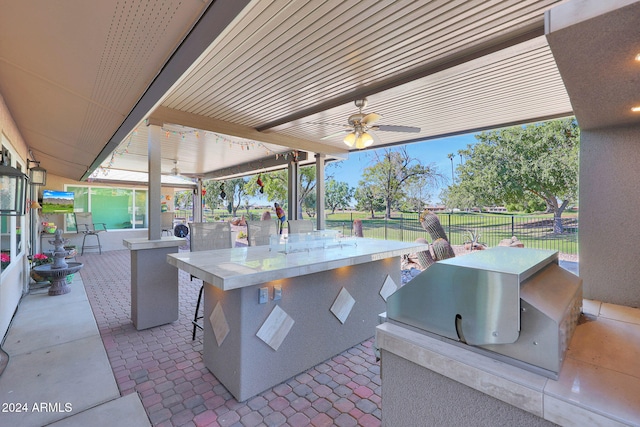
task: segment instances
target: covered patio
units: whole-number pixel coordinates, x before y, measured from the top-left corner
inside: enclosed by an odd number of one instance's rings
[[[368,98],[369,106],[360,113],[381,113],[371,149],[574,115],[581,126],[580,188],[580,259],[585,298],[596,306],[584,305],[589,314],[632,325],[632,337],[637,337],[640,269],[629,230],[635,230],[640,219],[637,81],[639,59],[637,22],[640,2],[631,0],[605,2],[541,0],[516,1],[412,2],[347,1],[343,2],[236,0],[155,3],[137,1],[67,2],[65,7],[45,3],[36,9],[28,2],[6,2],[0,32],[0,117],[3,157],[24,172],[35,160],[49,172],[48,189],[86,182],[105,185],[104,175],[121,171],[147,173],[149,226],[141,231],[149,241],[160,239],[160,178],[178,168],[197,188],[205,178],[223,179],[281,168],[289,168],[289,217],[296,217],[296,170],[303,164],[318,166],[318,204],[322,207],[323,162],[343,158],[359,148],[346,146],[343,137],[360,130],[346,120],[358,111],[353,102]],[[45,299],[29,287],[27,256],[38,251],[38,218],[32,213],[3,219],[11,260],[0,285],[0,330],[6,333],[3,346],[14,355],[0,381],[5,394],[28,398],[30,417],[11,412],[11,425],[44,425],[61,419],[60,425],[87,425],[86,417],[112,426],[114,413],[136,425],[309,425],[380,425],[380,381],[369,340],[242,404],[229,396],[199,361],[200,341],[191,342],[191,318],[198,286],[180,273],[180,319],[172,324],[136,332],[129,316],[130,254],[122,249],[79,257],[86,264],[71,294]],[[72,391],[83,396],[72,402],[74,417],[67,418],[64,393]],[[45,402],[45,410],[34,413],[32,403]],[[20,366],[18,357],[42,357]],[[395,132],[405,127],[420,127],[418,133]],[[91,350],[73,347],[91,341]],[[43,189],[33,185],[30,199]],[[106,373],[102,380],[92,381],[101,371]],[[53,351],[68,348],[63,357]],[[28,394],[18,395],[18,384]]]
[[[74,279],[72,293],[55,298],[34,287],[21,303],[4,346],[12,356],[0,384],[0,395],[18,402],[29,402],[27,413],[0,414],[0,420],[15,426],[45,425],[60,420],[55,426],[117,425],[138,426],[232,426],[286,425],[295,426],[376,426],[381,424],[381,384],[379,367],[373,349],[373,339],[368,340],[283,383],[244,402],[238,403],[202,362],[202,334],[199,330],[195,340],[191,340],[193,311],[202,282],[197,279],[191,281],[187,273],[180,271],[180,315],[177,322],[138,332],[130,320],[130,251],[119,250],[76,257],[87,266]],[[60,402],[63,410],[33,412],[33,402]],[[64,411],[65,402],[73,406]]]
[[[180,271],[180,317],[175,323],[140,331],[136,330],[130,320],[130,301],[129,250],[118,250],[97,254],[92,252],[76,258],[87,266],[73,279],[72,293],[54,298],[47,296],[46,288],[35,285],[22,301],[4,345],[13,356],[0,384],[0,396],[10,396],[14,403],[28,403],[28,411],[1,414],[0,419],[14,426],[52,425],[59,426],[109,426],[116,425],[139,426],[260,426],[264,425],[315,426],[381,426],[382,402],[380,368],[374,351],[372,338],[244,402],[238,402],[208,370],[202,360],[202,333],[198,332],[195,340],[191,340],[193,311],[202,282],[197,279],[191,281],[187,273]],[[562,267],[576,273],[576,263],[561,262]],[[34,411],[33,404],[48,404],[50,410]]]

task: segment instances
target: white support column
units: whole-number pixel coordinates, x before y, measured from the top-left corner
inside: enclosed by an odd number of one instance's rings
[[[316,219],[317,223],[316,226],[317,230],[324,230],[326,226],[325,219],[325,161],[326,155],[321,153],[315,154],[316,162]]]
[[[161,153],[162,123],[153,121],[149,118],[146,123],[149,129],[148,136],[148,186],[149,196],[148,204],[149,208],[148,217],[148,240],[160,240],[162,232],[161,223]]]
[[[201,178],[198,178],[194,195],[193,196],[193,222],[203,222],[203,197],[202,193],[203,187],[203,183]]]
[[[288,214],[287,218],[292,220],[299,219],[301,208],[299,205],[299,187],[300,189],[299,164],[296,158],[292,158],[288,166]]]

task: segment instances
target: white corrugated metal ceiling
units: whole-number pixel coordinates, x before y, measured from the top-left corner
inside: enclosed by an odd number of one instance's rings
[[[166,135],[162,147],[163,172],[170,172],[176,161],[182,173],[213,177],[232,175],[234,170],[260,169],[295,150],[341,157],[348,152],[341,135],[325,138],[343,129],[349,115],[358,112],[352,101],[366,97],[369,101],[364,113],[376,112],[384,116],[378,124],[420,127],[420,133],[375,132],[375,147],[427,139],[572,114],[572,108],[544,34],[544,11],[561,2],[552,0],[453,1],[217,0],[210,3],[194,0],[151,2],[144,0],[69,1],[53,4],[3,0],[0,30],[0,90],[32,153],[51,173],[74,179],[87,178],[98,166],[147,172],[147,128],[142,121],[149,117],[160,120]]]

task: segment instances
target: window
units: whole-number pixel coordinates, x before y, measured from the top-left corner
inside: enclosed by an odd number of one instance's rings
[[[20,255],[24,253],[26,244],[21,233],[25,228],[26,222],[25,215],[21,216],[0,216],[0,252],[2,259],[0,266],[0,271],[3,271],[11,265],[19,262]],[[3,155],[6,155],[10,165],[21,171],[23,167],[21,163],[11,160],[18,156],[11,150],[8,139],[3,133],[1,137],[2,142],[1,147]]]
[[[139,229],[148,227],[147,208],[147,190],[109,187],[65,186],[65,191],[74,192],[74,212],[91,212],[94,223],[105,223],[108,229]],[[75,231],[75,226],[72,215],[67,215],[67,231]]]

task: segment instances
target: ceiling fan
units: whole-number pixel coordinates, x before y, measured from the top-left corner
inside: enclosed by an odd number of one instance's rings
[[[375,140],[369,131],[380,131],[403,132],[418,133],[421,129],[417,127],[384,125],[375,125],[375,123],[381,119],[383,115],[373,112],[364,115],[363,110],[367,105],[367,98],[353,101],[359,110],[359,113],[353,114],[348,118],[348,125],[345,125],[345,130],[322,138],[324,140],[346,132],[349,133],[344,137],[343,141],[347,146],[362,149],[371,146]]]
[[[172,175],[176,176],[180,175],[180,171],[177,166],[178,161],[176,160],[174,160],[174,166],[171,171]]]
[[[178,167],[178,161],[179,160],[175,159],[171,162],[173,162],[173,167],[170,172],[163,172],[160,174],[167,176],[181,176],[181,173]]]

